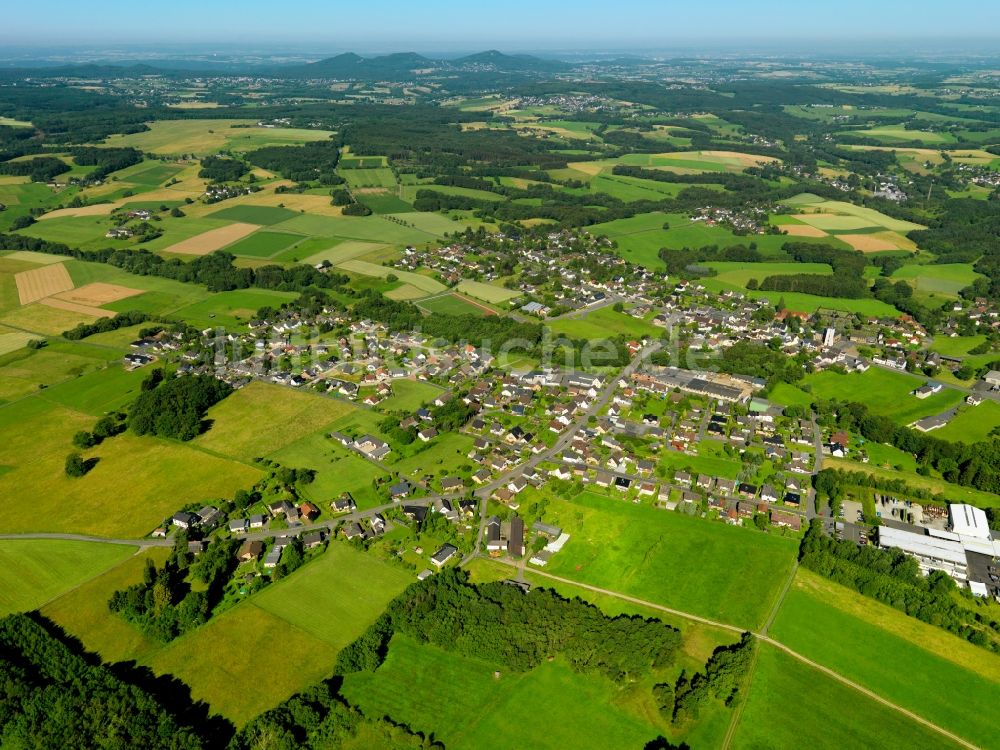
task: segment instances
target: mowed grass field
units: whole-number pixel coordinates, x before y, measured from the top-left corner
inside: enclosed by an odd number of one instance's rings
[[[866,404],[874,413],[890,417],[901,425],[907,425],[920,418],[941,413],[960,404],[964,398],[962,392],[946,388],[922,400],[910,395],[911,391],[923,385],[927,379],[900,372],[894,372],[874,367],[863,373],[840,374],[829,370],[806,376],[804,382],[811,386],[811,391],[815,398],[829,400],[854,401]]]
[[[480,317],[494,314],[493,310],[481,303],[475,302],[458,294],[451,293],[422,300],[416,305],[421,309],[431,313],[438,313],[452,315],[472,315]]]
[[[572,538],[546,568],[548,572],[592,585],[609,588],[660,604],[747,628],[760,627],[790,573],[797,549],[795,541],[720,524],[710,524],[698,519],[585,491],[568,503],[549,502],[550,522],[560,525]]]
[[[904,707],[982,747],[996,746],[1000,740],[997,736],[993,710],[1000,700],[1000,656],[830,581],[801,568],[770,630],[771,637]]]
[[[27,539],[25,540],[0,540],[0,616],[15,612],[34,610],[56,596],[105,571],[136,552],[136,548],[130,546],[71,541]]]
[[[942,439],[956,442],[973,443],[989,439],[991,431],[1000,424],[1000,404],[994,401],[987,400],[978,405],[960,409],[959,413],[944,427],[934,431],[933,436]]]
[[[884,706],[770,645],[761,644],[755,672],[743,712],[730,747],[736,750],[762,750],[766,748],[812,748],[816,750],[839,750],[850,747],[875,747],[887,750],[912,750],[916,748],[956,749],[960,746],[892,709]]]
[[[491,747],[502,737],[501,746],[532,748],[639,748],[661,732],[646,721],[630,703],[629,691],[600,676],[575,673],[562,659],[545,663],[528,672],[520,673],[501,668],[500,679],[493,677],[496,666],[399,636],[392,640],[386,661],[376,672],[348,675],[343,684],[344,695],[369,715],[391,715],[394,720],[434,736],[455,750]]]
[[[261,382],[255,382],[236,392],[209,410],[208,416],[213,428],[194,440],[194,445],[219,454],[245,461],[268,455],[307,435],[315,432],[355,409],[351,404],[310,393]]]

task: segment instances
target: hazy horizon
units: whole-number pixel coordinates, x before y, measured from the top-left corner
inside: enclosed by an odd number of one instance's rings
[[[692,9],[688,3],[622,0],[611,9],[595,0],[579,0],[571,5],[510,0],[501,10],[450,0],[433,0],[417,5],[390,0],[377,0],[358,7],[313,0],[302,0],[291,15],[284,6],[259,0],[206,2],[175,0],[166,16],[117,0],[83,4],[54,0],[41,13],[32,6],[15,6],[5,11],[5,23],[0,32],[0,50],[6,53],[44,49],[205,45],[218,48],[255,47],[298,53],[333,54],[349,50],[370,54],[398,51],[453,53],[495,48],[510,52],[557,53],[612,51],[654,53],[698,49],[717,50],[734,45],[744,50],[803,50],[891,46],[906,47],[917,57],[927,48],[964,48],[971,42],[987,52],[1000,51],[1000,4],[988,6],[969,0],[955,0],[943,14],[939,3],[891,0],[875,3],[852,0],[803,4],[780,0],[753,3],[717,0],[708,12]]]

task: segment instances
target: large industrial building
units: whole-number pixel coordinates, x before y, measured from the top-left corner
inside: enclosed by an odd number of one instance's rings
[[[933,570],[942,570],[960,582],[967,583],[974,594],[1000,596],[1000,577],[998,563],[1000,556],[1000,540],[989,527],[986,515],[982,510],[966,504],[949,504],[949,522],[947,530],[929,529],[915,526],[903,527],[899,524],[885,524],[878,528],[879,547],[897,549],[915,556],[924,575]]]

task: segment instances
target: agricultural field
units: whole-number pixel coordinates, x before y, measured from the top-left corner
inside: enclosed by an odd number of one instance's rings
[[[243,204],[224,208],[208,214],[206,218],[223,221],[266,226],[271,226],[294,218],[298,215],[295,211],[275,206],[249,205]]]
[[[0,541],[0,617],[13,612],[34,610],[54,598],[109,569],[136,552],[136,548],[125,545],[99,544],[88,542],[28,539]]]
[[[333,422],[355,408],[348,403],[310,393],[293,391],[289,389],[261,382],[255,382],[233,394],[209,410],[208,417],[213,427],[194,441],[194,446],[246,462],[270,454],[301,438]]]
[[[769,645],[759,645],[760,651],[750,690],[731,747],[742,750],[776,747],[805,747],[834,750],[846,747],[865,746],[902,750],[927,747],[956,749],[960,746],[904,716]]]
[[[748,628],[760,626],[791,571],[797,547],[794,541],[660,510],[644,505],[625,504],[621,499],[585,492],[567,503],[549,503],[548,514],[572,536],[570,540],[545,571],[596,586],[614,589],[652,602]]]
[[[104,145],[112,147],[131,147],[162,156],[180,156],[191,154],[202,156],[213,154],[221,150],[248,151],[268,146],[295,145],[308,142],[328,139],[333,134],[328,131],[288,128],[258,128],[254,120],[230,120],[218,119],[198,120],[181,120],[157,121],[149,123],[147,131],[125,135],[112,135],[104,141]]]
[[[302,241],[303,237],[299,235],[285,233],[262,231],[258,231],[228,247],[227,251],[238,257],[267,258],[272,258],[279,253],[286,250]]]
[[[1000,657],[933,626],[910,617],[897,610],[841,586],[801,568],[769,632],[777,640],[904,707],[982,747],[993,745],[995,736],[990,707],[1000,700]],[[963,695],[962,701],[954,701],[956,695]]]
[[[222,227],[204,232],[164,248],[164,252],[183,255],[206,255],[232,244],[257,231],[258,226],[244,223],[233,223]]]

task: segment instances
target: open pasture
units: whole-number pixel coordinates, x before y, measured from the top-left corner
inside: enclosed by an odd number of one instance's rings
[[[920,418],[940,413],[961,403],[964,395],[959,391],[946,388],[924,399],[918,399],[910,392],[926,383],[927,379],[900,372],[888,371],[875,366],[862,373],[841,374],[831,371],[818,372],[807,376],[804,382],[810,385],[815,398],[865,403],[874,413],[890,417],[900,425],[907,425]]]
[[[57,336],[83,322],[92,322],[98,317],[102,317],[105,312],[98,316],[76,310],[68,310],[55,306],[42,303],[52,301],[48,299],[10,310],[0,315],[0,323],[11,327],[49,336]]]
[[[328,438],[328,430],[320,430],[294,441],[268,457],[292,467],[307,466],[316,470],[316,476],[313,482],[302,488],[303,495],[322,508],[328,507],[329,501],[344,492],[350,492],[359,508],[370,508],[384,503],[384,497],[375,490],[373,483],[377,480],[384,480],[389,476],[372,463]],[[374,412],[356,410],[351,414],[378,417]],[[350,420],[350,413],[345,420],[337,420],[341,422]],[[340,429],[337,424],[331,429]]]
[[[377,167],[375,168],[353,168],[340,171],[341,176],[345,179],[349,188],[353,190],[368,188],[395,188],[397,184],[395,175],[389,167]]]
[[[640,747],[665,731],[649,721],[655,713],[650,705],[642,705],[636,690],[619,686],[600,675],[575,673],[562,659],[544,663],[529,672],[517,672],[503,668],[500,678],[494,676],[497,665],[439,649],[403,636],[393,637],[386,661],[375,673],[359,673],[346,676],[343,689],[345,696],[365,712],[375,715],[390,715],[416,730],[430,733],[456,750],[487,747],[502,735],[509,747],[552,748],[610,748]],[[599,711],[582,711],[581,706],[601,706]],[[539,696],[545,696],[545,711],[539,711]]]
[[[20,303],[26,305],[61,292],[65,292],[73,289],[74,285],[64,264],[60,263],[17,273],[15,277]]]
[[[209,410],[208,417],[212,422],[212,429],[195,439],[193,445],[244,461],[268,455],[307,435],[316,432],[356,408],[342,401],[261,382],[255,382],[233,394]]]
[[[296,297],[295,293],[258,289],[244,289],[208,295],[191,304],[173,311],[176,316],[200,328],[234,326],[253,318],[259,308],[266,306],[278,307],[281,303],[290,301]]]
[[[34,610],[60,594],[105,571],[134,553],[136,549],[131,546],[72,541],[27,539],[0,541],[0,615]]]
[[[876,747],[888,750],[912,750],[916,748],[934,748],[956,750],[959,746],[923,726],[767,644],[761,644],[754,675],[731,747],[735,750],[758,750],[764,748],[806,747],[818,750],[840,750],[846,747]]]
[[[245,223],[235,223],[207,231],[164,248],[164,252],[186,255],[206,255],[234,243],[256,231],[259,226]]]
[[[208,624],[174,641],[143,659],[157,674],[174,674],[191,686],[193,699],[207,701],[213,709],[239,725],[330,674],[338,651],[359,636],[380,615],[387,603],[413,579],[408,573],[341,544],[332,544],[321,557],[249,600],[212,619]],[[234,691],[231,686],[256,681],[254,691]],[[265,682],[258,679],[263,672],[269,676]],[[289,657],[295,654],[308,655],[303,659]]]
[[[260,473],[255,468],[204,453],[188,445],[124,433],[86,452],[84,457],[99,459],[93,469],[83,478],[68,478],[62,469],[66,455],[73,451],[72,436],[76,431],[91,429],[96,418],[35,397],[0,407],[0,464],[12,468],[0,475],[0,491],[7,500],[0,506],[0,528],[12,533],[46,531],[96,534],[113,538],[131,538],[145,535],[178,508],[188,503],[231,497],[235,490],[252,485]],[[31,514],[22,511],[26,503],[32,508]]]
[[[946,295],[957,296],[960,290],[972,284],[981,275],[973,270],[972,264],[929,264],[927,265],[907,265],[900,268],[892,275],[894,280],[900,279],[908,281],[917,291]]]

